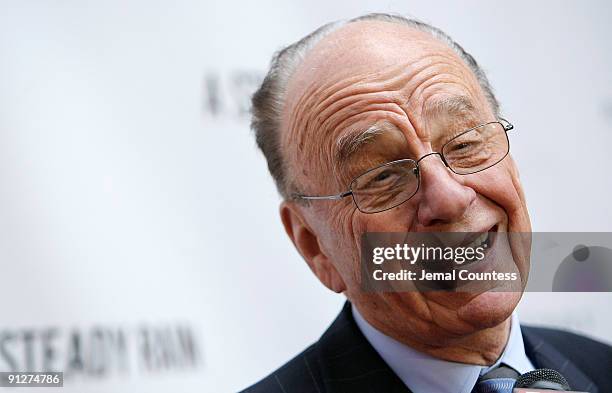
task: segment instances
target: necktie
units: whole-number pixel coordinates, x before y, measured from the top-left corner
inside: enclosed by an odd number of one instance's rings
[[[512,388],[519,375],[515,370],[503,364],[500,365],[479,378],[472,392],[473,393],[512,393]]]

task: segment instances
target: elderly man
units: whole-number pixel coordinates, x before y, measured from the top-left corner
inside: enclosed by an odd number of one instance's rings
[[[438,28],[398,16],[371,13],[356,19],[328,24],[277,53],[262,85],[253,98],[253,129],[283,199],[280,213],[286,232],[317,278],[331,290],[345,295],[348,301],[336,320],[317,342],[246,392],[439,392],[504,391],[480,384],[515,377],[539,367],[559,370],[574,390],[605,392],[612,390],[612,349],[587,338],[555,330],[521,327],[514,312],[523,291],[364,291],[360,279],[360,237],[367,232],[431,232],[531,232],[530,221],[516,165],[509,154],[506,132],[513,127],[499,116],[499,106],[485,76],[471,55]],[[485,155],[465,135],[490,141]],[[525,277],[527,264],[515,260],[512,267]]]

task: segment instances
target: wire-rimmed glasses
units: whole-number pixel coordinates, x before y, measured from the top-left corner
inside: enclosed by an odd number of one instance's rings
[[[417,160],[409,159],[402,159],[386,163],[366,171],[352,180],[347,191],[335,195],[315,196],[296,194],[293,198],[305,200],[338,200],[351,195],[358,209],[364,213],[376,213],[391,209],[409,200],[418,192],[420,185],[420,175],[419,162],[430,155],[439,155],[446,167],[456,174],[463,175],[473,174],[487,169],[502,161],[509,154],[509,141],[507,132],[515,127],[506,120],[500,118],[499,120],[482,124],[462,132],[443,145],[441,151],[429,153]]]

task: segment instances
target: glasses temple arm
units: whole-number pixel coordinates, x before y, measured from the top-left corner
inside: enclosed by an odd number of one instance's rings
[[[505,131],[509,131],[513,129],[514,128],[513,124],[512,124],[507,120],[505,118],[499,117],[499,120],[501,120],[500,124],[501,123]]]
[[[320,196],[309,196],[298,194],[294,194],[294,198],[298,199],[311,200],[338,200],[343,198],[352,194],[352,191],[349,190],[339,194],[334,195]]]

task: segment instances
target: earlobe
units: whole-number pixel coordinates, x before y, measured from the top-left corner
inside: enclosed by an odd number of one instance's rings
[[[280,216],[286,232],[296,248],[313,272],[325,286],[337,293],[343,292],[346,288],[345,284],[340,275],[331,261],[322,249],[318,238],[316,234],[308,225],[301,212],[297,206],[292,202],[282,201],[280,208]]]

